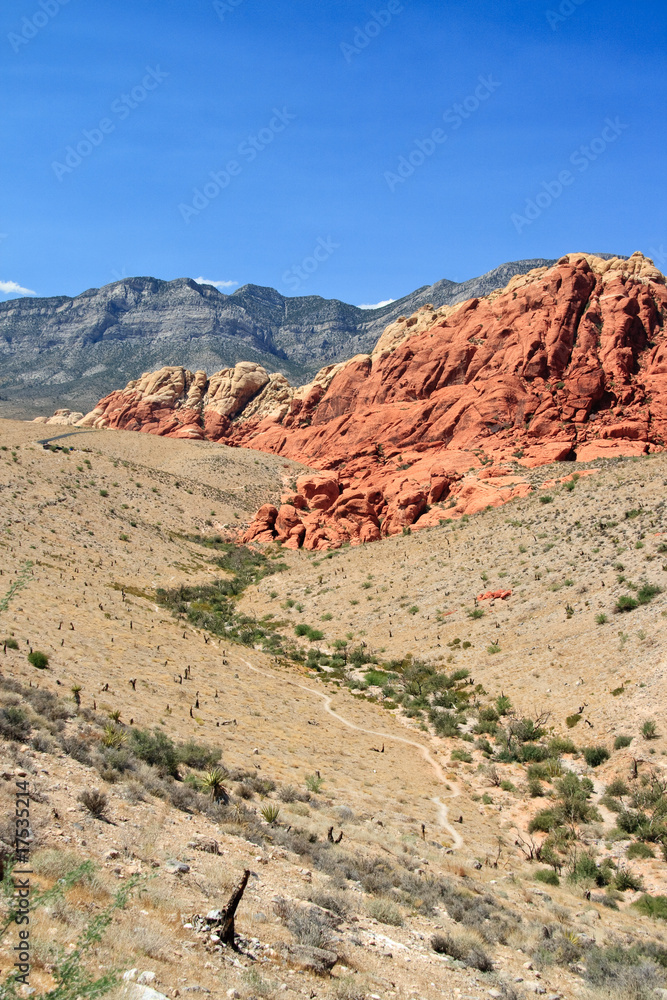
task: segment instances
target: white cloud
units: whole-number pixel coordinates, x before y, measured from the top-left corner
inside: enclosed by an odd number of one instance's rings
[[[27,296],[36,295],[36,292],[20,285],[14,281],[0,281],[0,293],[5,294],[15,294]]]
[[[358,308],[365,309],[375,309],[390,304],[396,300],[392,299],[388,299],[379,302],[375,304],[363,304],[358,306]]]
[[[219,289],[224,288],[230,288],[238,285],[238,281],[222,280],[213,280],[202,277],[199,277],[193,280],[198,284],[206,284],[211,285]]]

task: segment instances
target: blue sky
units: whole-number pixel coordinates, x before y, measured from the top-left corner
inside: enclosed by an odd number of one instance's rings
[[[72,294],[131,275],[207,278],[227,292],[248,282],[276,287],[285,294],[319,294],[362,305],[391,299],[444,277],[462,281],[509,260],[584,250],[630,253],[639,248],[667,268],[667,214],[665,204],[665,3],[588,0],[480,0],[469,2],[314,0],[160,0],[11,0],[1,10],[0,296]]]

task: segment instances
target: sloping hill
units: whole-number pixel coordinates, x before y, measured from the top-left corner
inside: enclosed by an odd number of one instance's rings
[[[247,284],[230,295],[185,278],[167,282],[149,277],[129,278],[71,297],[14,299],[0,304],[0,414],[7,416],[32,416],[65,406],[86,410],[119,385],[166,364],[211,371],[242,361],[252,361],[289,376],[296,385],[306,381],[324,364],[343,360],[354,354],[371,350],[386,324],[428,302],[437,307],[491,291],[506,284],[511,276],[547,262],[540,259],[507,263],[478,278],[461,283],[444,280],[422,288],[380,309],[368,310],[317,296],[285,297],[274,289]]]

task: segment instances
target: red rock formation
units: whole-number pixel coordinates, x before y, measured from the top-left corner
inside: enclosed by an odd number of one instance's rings
[[[113,427],[181,437],[204,438],[281,454],[322,471],[301,478],[274,520],[264,507],[245,537],[276,537],[291,547],[327,548],[348,541],[357,543],[504,503],[531,490],[527,480],[508,474],[507,462],[516,461],[529,468],[555,461],[633,455],[663,448],[667,431],[667,339],[664,334],[667,294],[664,277],[643,255],[605,261],[590,255],[570,254],[553,266],[513,278],[506,288],[481,299],[435,310],[428,306],[388,327],[372,353],[323,369],[309,385],[293,390],[282,376],[269,375],[256,364],[244,363],[211,376],[171,367],[145,376],[107,397],[79,423],[85,426]]]

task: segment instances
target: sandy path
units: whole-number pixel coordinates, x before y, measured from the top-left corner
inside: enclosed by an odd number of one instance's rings
[[[283,678],[284,682],[315,696],[322,700],[324,711],[343,725],[354,730],[383,740],[396,742],[418,749],[422,757],[432,768],[439,782],[448,785],[443,769],[424,745],[419,742],[384,732],[360,726],[352,722],[331,708],[331,696],[288,678]],[[438,808],[437,822],[452,838],[452,850],[459,850],[466,843],[460,833],[453,828],[448,819],[449,812],[447,804],[440,797],[436,797],[432,800]],[[263,670],[241,657],[241,661],[251,670],[259,675],[273,676],[270,672]],[[455,784],[451,793],[448,798],[453,799],[460,795],[460,789]]]

